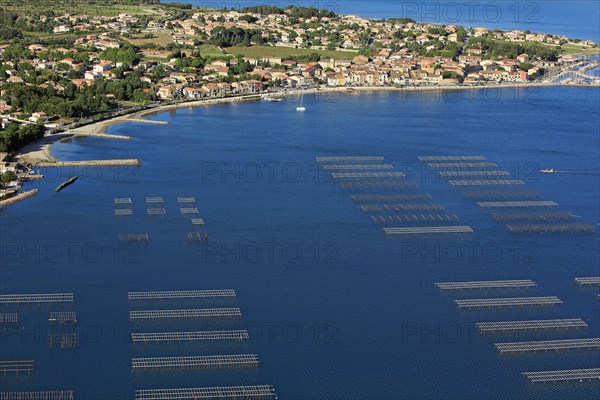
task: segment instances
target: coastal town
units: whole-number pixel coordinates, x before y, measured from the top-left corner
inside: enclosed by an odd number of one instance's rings
[[[504,31],[482,27],[466,28],[461,26],[420,23],[408,18],[372,20],[353,15],[338,15],[322,8],[257,6],[240,9],[210,10],[177,3],[161,4],[156,1],[130,1],[120,9],[112,1],[100,0],[86,13],[84,8],[63,12],[40,7],[21,7],[8,0],[2,0],[0,43],[0,149],[2,156],[2,174],[15,170],[17,160],[7,161],[24,146],[42,137],[127,113],[174,103],[252,96],[270,100],[291,91],[341,89],[348,91],[381,88],[398,89],[476,87],[505,85],[552,84],[599,85],[600,79],[585,73],[600,64],[584,56],[598,53],[598,43],[526,30]],[[14,174],[3,179],[4,185],[10,182]]]

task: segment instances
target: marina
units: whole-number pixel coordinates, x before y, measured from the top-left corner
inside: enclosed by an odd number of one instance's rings
[[[129,317],[130,321],[143,320],[168,319],[200,319],[223,318],[242,318],[241,310],[238,308],[212,308],[210,309],[193,309],[171,310],[153,310],[133,311],[129,311]]]
[[[8,373],[13,373],[18,374],[23,372],[32,373],[34,365],[34,360],[16,360],[6,361],[2,360],[0,363],[0,371],[4,376]]]
[[[70,390],[66,390],[62,391],[41,391],[19,392],[0,392],[0,400],[74,400],[74,392]]]
[[[562,224],[513,224],[507,225],[508,231],[512,233],[594,233],[595,231],[592,225],[583,223],[564,223]]]
[[[182,332],[169,332],[147,333],[131,333],[132,342],[137,343],[160,342],[185,341],[247,341],[249,338],[248,331],[244,330],[223,330],[219,331],[204,331]]]
[[[51,294],[16,294],[0,295],[0,304],[19,304],[26,303],[24,304],[41,303],[59,303],[73,302],[74,298],[72,293],[55,293]]]
[[[273,386],[269,385],[256,385],[254,386],[241,386],[219,387],[192,388],[136,390],[135,397],[136,400],[192,400],[215,399],[247,400],[252,399],[270,399],[277,398]]]
[[[132,371],[165,370],[180,370],[203,369],[241,368],[246,367],[257,367],[259,362],[257,354],[240,354],[236,355],[219,355],[197,356],[175,357],[132,358]]]
[[[505,201],[503,202],[478,202],[477,205],[482,208],[528,208],[551,207],[558,207],[558,203],[551,201]]]
[[[70,324],[74,325],[77,324],[77,320],[76,313],[73,311],[69,312],[54,312],[50,313],[49,322],[52,323],[58,323],[61,325]]]
[[[383,228],[386,235],[410,235],[433,234],[438,234],[461,233],[472,233],[473,229],[468,226],[438,226],[434,227],[417,227],[395,228]]]
[[[600,276],[596,277],[579,277],[575,278],[575,282],[579,285],[600,285]]]
[[[542,306],[551,305],[557,305],[563,303],[557,296],[545,296],[543,297],[531,297],[509,298],[470,299],[454,300],[455,305],[460,309],[504,307]]]
[[[435,283],[436,287],[441,290],[455,290],[478,289],[490,289],[513,288],[522,288],[537,287],[537,284],[533,280],[527,279],[522,280],[507,280],[485,281],[450,282],[445,282]]]
[[[491,332],[500,332],[521,331],[534,330],[532,331],[543,330],[579,329],[588,327],[588,324],[580,318],[573,318],[569,319],[532,320],[493,322],[481,322],[475,324],[480,333]]]
[[[530,383],[543,382],[575,381],[583,381],[600,379],[600,368],[591,368],[589,369],[561,370],[554,371],[524,372],[523,374]]]
[[[176,299],[187,299],[210,298],[235,298],[236,296],[235,290],[231,289],[225,289],[217,290],[212,289],[208,290],[196,290],[174,291],[161,291],[139,292],[128,292],[128,300],[152,300],[157,299],[161,300]]]
[[[600,338],[587,338],[583,339],[575,339],[555,340],[535,341],[504,343],[497,343],[494,345],[497,351],[502,354],[509,353],[523,353],[528,352],[557,350],[580,349],[600,349]]]
[[[521,180],[499,180],[492,179],[488,180],[449,180],[448,183],[452,186],[505,186],[520,185],[524,185],[524,182]]]

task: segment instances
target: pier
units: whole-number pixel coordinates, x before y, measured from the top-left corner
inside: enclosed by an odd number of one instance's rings
[[[395,167],[391,164],[327,164],[322,166],[324,170],[390,170]]]
[[[436,227],[417,227],[395,228],[383,228],[386,235],[409,235],[432,234],[437,234],[460,233],[472,233],[473,229],[468,226],[440,226]]]
[[[524,185],[524,182],[521,180],[495,180],[492,179],[488,180],[449,180],[448,183],[452,186],[503,186],[520,185]]]
[[[579,277],[575,278],[575,282],[579,285],[600,285],[600,276],[598,277]]]
[[[541,196],[541,192],[533,191],[517,190],[515,191],[486,191],[464,192],[464,198],[472,200],[481,200],[494,199],[515,200],[519,199],[526,200],[530,200],[537,199]]]
[[[537,285],[533,280],[527,279],[522,280],[506,280],[484,281],[449,282],[434,283],[439,290],[454,290],[477,289],[490,289],[513,288],[521,288],[536,287]]]
[[[510,175],[509,172],[503,171],[490,170],[488,171],[439,171],[440,176],[447,178],[454,177],[491,177],[506,176]]]
[[[14,373],[18,375],[21,372],[27,372],[29,375],[33,370],[34,364],[34,360],[14,360],[10,361],[0,361],[0,373],[3,373],[4,376],[8,373]]]
[[[481,168],[492,169],[496,169],[499,167],[498,164],[490,162],[441,162],[439,163],[428,163],[427,166],[431,169],[437,170],[444,169],[477,169]]]
[[[278,398],[272,385],[256,385],[254,386],[242,386],[220,387],[161,389],[136,390],[135,400],[168,400],[175,399],[180,400],[229,399],[233,400],[266,399]]]
[[[205,225],[205,223],[204,219],[200,218],[192,218],[191,221],[192,225],[197,226],[201,226]]]
[[[589,369],[563,370],[554,371],[524,372],[522,375],[526,377],[530,383],[543,382],[575,381],[595,380],[600,379],[600,368],[593,368]]]
[[[110,166],[138,166],[142,164],[141,160],[137,159],[116,159],[112,160],[95,160],[73,161],[42,162],[35,165],[38,167],[43,168],[75,167],[87,167]]]
[[[0,295],[0,304],[17,304],[24,303],[28,304],[35,303],[54,303],[73,302],[74,298],[72,293],[57,293],[53,294],[18,294]]]
[[[480,333],[491,332],[499,332],[522,331],[531,330],[535,331],[540,330],[577,329],[583,328],[587,328],[588,324],[580,318],[574,318],[570,319],[533,320],[514,321],[494,322],[484,322],[475,324]]]
[[[580,223],[565,223],[563,224],[515,224],[507,225],[508,231],[512,233],[594,233],[595,231],[592,225]]]
[[[540,351],[578,349],[600,349],[600,338],[586,338],[584,339],[549,340],[541,341],[515,342],[511,343],[496,343],[495,347],[498,352],[502,354],[507,353],[520,353]]]
[[[457,162],[480,161],[484,161],[487,159],[483,156],[419,156],[418,158],[420,162],[451,162],[455,161]]]
[[[73,391],[67,390],[65,391],[45,391],[23,392],[0,392],[0,400],[74,400],[74,396]]]
[[[0,324],[6,325],[13,324],[18,324],[18,314],[16,313],[0,313]]]
[[[73,176],[75,177],[72,177],[58,186],[55,190],[55,192],[59,192],[66,187],[71,184],[75,182],[78,178],[78,176]]]
[[[117,205],[132,205],[132,199],[130,198],[114,198],[114,204]]]
[[[147,333],[132,333],[131,335],[133,343],[184,341],[245,341],[249,339],[248,330],[222,330],[220,331],[204,331],[182,332],[169,332]]]
[[[149,124],[162,125],[167,125],[170,123],[166,121],[151,120],[147,119],[132,118],[128,118],[124,121],[128,122],[132,122]]]
[[[175,299],[209,298],[235,298],[237,293],[232,289],[222,289],[220,290],[197,290],[175,291],[162,291],[140,292],[128,292],[128,300]]]
[[[500,298],[478,299],[470,299],[454,300],[455,305],[460,309],[501,307],[526,306],[535,306],[556,305],[564,303],[557,297],[555,296],[546,296],[542,297],[532,297],[510,298]]]
[[[68,323],[76,326],[77,322],[76,314],[73,310],[73,312],[54,312],[50,313],[49,322],[53,323],[57,321],[60,325],[64,325]]]
[[[192,309],[170,310],[155,310],[133,311],[129,311],[129,317],[130,321],[141,320],[170,319],[194,319],[229,318],[242,318],[241,310],[238,308],[212,308],[210,309]]]
[[[478,206],[482,208],[529,208],[552,207],[558,207],[559,204],[553,201],[504,201],[502,202],[477,202]]]
[[[455,215],[439,214],[407,214],[403,215],[399,214],[392,215],[372,215],[371,218],[374,223],[378,223],[382,224],[389,223],[424,223],[422,222],[438,223],[442,222],[444,223],[455,222],[459,222],[459,217]]]
[[[159,216],[166,215],[166,210],[163,208],[147,208],[147,214],[150,216]]]
[[[74,349],[79,347],[79,334],[76,333],[72,334],[48,334],[48,344],[50,349],[54,348],[55,345],[59,345],[61,349]]]
[[[13,204],[17,202],[33,196],[35,195],[40,191],[37,189],[32,189],[32,190],[24,192],[21,193],[7,199],[0,200],[0,208]]]
[[[199,214],[199,212],[197,208],[180,208],[180,212],[182,215],[193,214]]]
[[[399,172],[383,171],[385,172],[352,172],[336,173],[332,173],[332,177],[335,179],[359,179],[382,178],[404,178],[406,174]]]
[[[337,157],[333,157],[316,157],[316,161],[319,163],[336,162],[365,162],[384,161],[384,156],[343,156]]]
[[[257,367],[259,362],[257,354],[241,354],[237,355],[218,355],[198,356],[174,357],[132,358],[132,371],[156,370],[180,370],[203,369],[213,369],[249,367]]]
[[[395,212],[405,211],[442,211],[446,208],[440,204],[423,203],[419,204],[403,203],[400,204],[369,204],[361,205],[360,207],[363,212],[397,211]]]
[[[163,197],[146,197],[145,200],[146,203],[151,203],[149,204],[158,203],[164,203],[164,201]]]
[[[119,234],[118,236],[118,240],[122,242],[137,242],[139,243],[144,242],[148,242],[149,238],[149,234]]]
[[[196,201],[195,197],[177,197],[177,202],[180,203],[195,203]]]
[[[391,201],[395,200],[402,201],[409,201],[411,200],[416,201],[420,200],[424,201],[428,201],[432,199],[431,195],[427,193],[422,194],[418,193],[416,194],[356,194],[351,196],[352,200],[356,202],[375,201]]]
[[[128,208],[122,208],[120,209],[115,209],[114,211],[114,215],[117,216],[132,216],[133,214],[133,210]]]
[[[565,213],[518,213],[506,214],[496,213],[492,215],[493,219],[498,222],[515,221],[548,221],[571,220],[576,218],[575,214]]]
[[[416,183],[408,181],[402,180],[373,180],[371,181],[346,181],[338,182],[339,185],[344,188],[353,188],[376,189],[405,189],[412,188],[416,187]]]

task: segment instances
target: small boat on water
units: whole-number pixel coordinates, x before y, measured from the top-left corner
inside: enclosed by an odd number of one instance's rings
[[[303,92],[301,95],[300,104],[296,109],[297,112],[305,112],[306,110],[306,109],[303,105]]]
[[[265,97],[263,97],[264,102],[265,101],[272,102],[281,102],[282,100],[281,98]]]
[[[545,173],[553,173],[558,172],[553,169],[541,169],[540,172]]]

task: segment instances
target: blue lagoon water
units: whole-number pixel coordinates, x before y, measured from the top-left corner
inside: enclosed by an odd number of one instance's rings
[[[253,102],[164,112],[150,118],[169,122],[169,126],[132,123],[111,126],[110,133],[132,135],[131,142],[91,138],[56,144],[52,150],[59,159],[141,158],[141,168],[44,169],[45,179],[27,185],[41,189],[38,195],[1,211],[2,259],[0,286],[1,293],[74,292],[81,346],[76,350],[48,349],[46,335],[61,329],[47,326],[49,306],[20,306],[21,329],[2,330],[1,359],[35,359],[33,375],[1,378],[2,391],[74,389],[79,399],[133,399],[135,389],[273,384],[281,399],[598,399],[599,385],[582,383],[529,386],[520,374],[525,371],[598,367],[598,352],[581,351],[500,356],[494,350],[493,342],[550,338],[597,337],[600,333],[597,290],[578,288],[572,278],[600,274],[598,235],[512,235],[434,174],[424,173],[417,161],[418,155],[455,154],[484,155],[543,195],[597,228],[600,217],[599,91],[591,88],[546,88],[540,89],[460,92],[344,94],[305,96],[306,113],[295,112],[296,98],[279,103]],[[351,191],[340,188],[315,166],[316,155],[381,155],[440,203],[476,231],[471,235],[390,239],[350,199]],[[181,372],[131,373],[131,357],[257,353],[261,359],[258,369]],[[223,306],[241,307],[243,319],[224,322],[166,322],[129,325],[128,310]],[[250,330],[248,343],[132,345],[129,333],[237,328]],[[474,330],[473,322],[578,317],[588,321],[588,330],[520,335],[481,336]],[[452,305],[455,298],[557,294],[564,302],[560,307],[460,312]],[[128,303],[128,291],[201,289],[234,288],[238,299],[227,302],[188,302]],[[539,287],[523,291],[488,291],[445,294],[435,289],[434,282],[518,278],[535,280]],[[190,221],[179,214],[178,196],[195,196],[209,236],[207,243],[189,242]],[[163,196],[167,216],[147,217],[146,196]],[[114,217],[114,197],[132,197],[134,216]],[[117,242],[118,234],[148,233],[150,242],[137,246]],[[58,194],[52,190],[73,174],[82,178]],[[539,174],[539,168],[577,171],[573,174]]]

